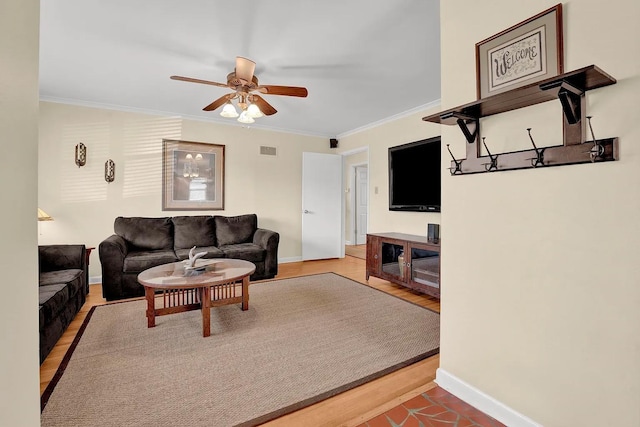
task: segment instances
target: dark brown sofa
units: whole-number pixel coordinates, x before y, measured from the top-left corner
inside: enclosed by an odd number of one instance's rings
[[[81,308],[85,302],[89,289],[87,281],[86,245],[44,245],[38,247],[39,255],[39,319],[40,363],[42,363],[50,352]]]
[[[233,258],[246,260],[256,264],[256,269],[250,280],[274,278],[278,270],[277,253],[280,235],[274,231],[258,228],[256,214],[249,214],[237,216],[184,216],[153,218],[135,217],[117,217],[114,224],[115,233],[99,244],[99,255],[102,267],[102,286],[104,299],[111,300],[143,296],[145,290],[137,281],[138,274],[144,270],[158,265],[187,259],[190,248],[197,246],[196,252],[208,252],[203,258]]]

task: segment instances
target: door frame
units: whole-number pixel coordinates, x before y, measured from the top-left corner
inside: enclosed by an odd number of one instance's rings
[[[354,245],[357,245],[358,239],[357,229],[358,213],[359,213],[357,199],[357,168],[366,166],[367,170],[367,193],[368,191],[368,177],[369,175],[368,170],[369,166],[367,162],[356,163],[350,166],[350,186],[354,190],[350,192],[350,203],[352,207],[352,211],[350,217],[350,225],[352,233],[348,240],[353,242]],[[368,220],[369,200],[367,194],[367,229],[368,227]]]
[[[355,188],[355,167],[360,166],[367,165],[367,223],[369,223],[371,202],[370,179],[371,172],[370,163],[370,154],[368,145],[340,153],[343,161],[343,171],[345,170],[347,157],[351,155],[363,152],[367,153],[367,161],[351,165],[348,172],[350,176],[347,179],[343,179],[343,182],[349,182],[350,188]],[[346,204],[343,203],[342,214],[343,218],[342,243],[343,252],[347,240],[357,243],[357,237],[355,234],[355,214],[351,215],[350,218],[346,218]],[[346,232],[346,224],[348,220],[353,233],[354,234],[347,239]],[[355,206],[355,191],[350,191],[349,195],[351,206]]]

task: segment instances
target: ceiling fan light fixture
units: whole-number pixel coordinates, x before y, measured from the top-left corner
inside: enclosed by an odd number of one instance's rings
[[[254,119],[265,116],[271,116],[278,111],[258,94],[300,97],[308,97],[308,92],[305,87],[270,85],[260,85],[258,79],[254,74],[255,70],[255,62],[249,59],[241,57],[236,57],[236,66],[233,72],[227,74],[227,83],[222,83],[194,78],[174,75],[169,77],[173,80],[204,84],[230,89],[233,92],[220,96],[201,110],[209,112],[219,110],[221,116],[227,118],[236,118],[243,123],[253,123]],[[223,107],[221,112],[219,107]]]
[[[248,124],[256,122],[255,121],[249,114],[248,115],[246,110],[241,113],[237,120],[242,123]]]
[[[238,113],[236,109],[230,101],[227,101],[224,106],[223,109],[220,114],[223,117],[229,118],[233,118],[238,117]]]
[[[263,112],[260,109],[256,104],[252,103],[250,104],[249,104],[246,110],[247,115],[248,115],[252,118],[259,118],[264,116]]]

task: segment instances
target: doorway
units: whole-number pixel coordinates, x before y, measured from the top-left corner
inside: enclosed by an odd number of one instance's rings
[[[354,187],[355,192],[354,197],[355,201],[354,206],[353,218],[355,225],[354,236],[355,234],[355,245],[361,245],[366,244],[366,240],[368,213],[368,165],[359,165],[354,167],[355,184]]]
[[[345,208],[344,212],[345,236],[345,254],[362,258],[364,258],[366,243],[366,236],[368,229],[369,199],[369,156],[368,147],[363,147],[358,149],[343,153],[343,161],[344,167],[343,171],[345,178]]]

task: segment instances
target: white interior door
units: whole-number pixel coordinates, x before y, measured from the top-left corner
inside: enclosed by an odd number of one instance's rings
[[[355,205],[356,207],[355,211],[356,219],[356,244],[366,244],[368,201],[368,166],[356,166],[356,201]]]
[[[302,260],[337,258],[341,257],[342,232],[342,157],[339,155],[304,152],[303,157],[302,180]]]

